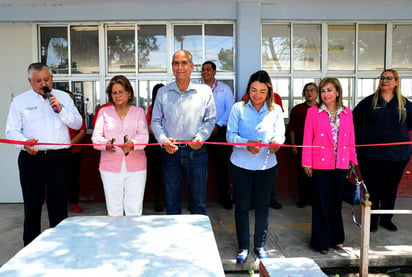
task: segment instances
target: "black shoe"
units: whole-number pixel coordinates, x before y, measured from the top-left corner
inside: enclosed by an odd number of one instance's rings
[[[224,209],[228,210],[232,210],[233,208],[232,202],[228,199],[226,200],[220,200],[219,203]]]
[[[298,207],[301,208],[305,208],[306,207],[306,203],[302,201],[298,202]]]
[[[270,202],[270,207],[272,207],[274,209],[282,209],[283,205],[282,207],[282,204],[281,204],[274,199],[271,199]]]
[[[371,234],[373,231],[373,233],[377,232],[378,228],[377,225],[372,225],[371,224],[370,229]]]
[[[393,221],[387,220],[383,221],[381,220],[379,224],[383,227],[390,231],[396,231],[399,229],[391,222]]]

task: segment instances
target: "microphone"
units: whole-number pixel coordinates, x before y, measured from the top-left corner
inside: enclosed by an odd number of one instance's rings
[[[43,90],[48,100],[51,97],[50,92],[51,92],[49,88],[50,87],[45,86],[41,88],[43,89]],[[54,112],[57,113],[59,113],[58,109],[54,104],[52,107]]]

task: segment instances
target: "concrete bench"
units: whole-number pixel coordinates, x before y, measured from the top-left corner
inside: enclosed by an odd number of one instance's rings
[[[259,267],[260,269],[260,276],[263,277],[319,277],[323,276],[327,277],[327,275],[323,273],[319,266],[311,259],[307,258],[302,258],[277,258],[261,259]]]
[[[224,271],[209,218],[202,215],[177,215],[172,216],[110,217],[105,216],[77,217],[67,218],[54,228],[47,230],[19,252],[0,268],[0,277],[31,276],[142,276],[187,276],[224,277]]]

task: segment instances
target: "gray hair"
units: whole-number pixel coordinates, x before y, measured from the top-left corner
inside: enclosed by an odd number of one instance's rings
[[[28,66],[28,71],[27,69],[28,75],[28,76],[31,80],[33,72],[40,72],[44,70],[48,70],[51,76],[52,74],[49,67],[46,64],[38,62],[37,63],[33,63]]]

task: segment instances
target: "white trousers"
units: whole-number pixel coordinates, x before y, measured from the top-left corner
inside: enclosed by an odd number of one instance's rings
[[[132,172],[128,172],[126,168],[125,159],[123,158],[122,166],[120,172],[111,172],[100,170],[100,172],[103,184],[106,202],[107,211],[109,216],[142,216],[143,201],[146,181],[146,169],[141,171]]]

